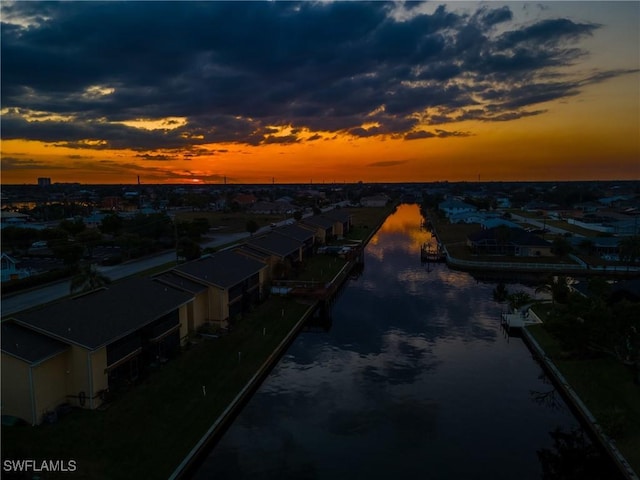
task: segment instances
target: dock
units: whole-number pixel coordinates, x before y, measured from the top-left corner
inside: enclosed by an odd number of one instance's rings
[[[430,243],[426,243],[421,246],[421,262],[442,262],[446,261],[446,253],[441,244],[439,244],[435,247]]]
[[[513,313],[507,313],[503,312],[501,315],[501,323],[504,327],[509,329],[514,328],[520,329],[529,325],[534,325],[542,323],[535,315],[530,315],[528,308],[526,311],[517,311]]]

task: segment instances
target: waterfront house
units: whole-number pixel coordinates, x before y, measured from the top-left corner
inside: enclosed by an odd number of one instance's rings
[[[208,287],[206,300],[207,319],[223,327],[228,326],[229,322],[248,308],[252,303],[256,303],[262,299],[262,290],[267,277],[267,265],[260,261],[241,254],[233,250],[225,250],[178,266],[172,271],[179,275]]]
[[[208,295],[209,287],[205,284],[178,274],[174,271],[167,271],[155,277],[156,280],[173,288],[187,293],[193,296],[193,301],[187,304],[187,333],[196,332],[203,325],[209,321]]]
[[[474,206],[466,203],[459,200],[449,198],[438,204],[438,208],[445,213],[448,218],[456,214],[465,213],[469,213],[477,211],[477,208]]]
[[[34,424],[40,423],[44,414],[61,403],[92,409],[102,405],[105,394],[135,381],[148,369],[165,361],[176,351],[187,336],[187,307],[193,296],[148,278],[132,278],[89,293],[57,302],[31,311],[14,314],[10,324],[2,331],[2,372],[3,414],[15,415]]]
[[[500,226],[481,230],[468,236],[467,240],[467,244],[475,254],[498,255],[529,256],[552,256],[552,244],[535,235],[520,228],[511,228],[504,226]]]
[[[12,321],[3,321],[1,329],[2,388],[2,414],[18,417],[33,425],[39,424],[45,412],[53,410],[59,405],[67,402],[67,380],[66,369],[69,362],[69,345],[19,325]]]
[[[239,250],[262,261],[266,261],[269,266],[269,270],[270,278],[274,278],[274,274],[278,264],[283,264],[292,267],[298,266],[303,259],[303,253],[304,243],[289,236],[273,231],[266,234],[246,240]]]
[[[339,209],[337,210],[331,210],[322,214],[322,216],[334,222],[334,231],[335,235],[339,237],[343,237],[348,234],[351,228],[353,223],[352,216],[349,212],[344,210]]]
[[[324,244],[333,238],[335,234],[334,230],[335,222],[327,218],[320,215],[315,215],[303,219],[300,223],[315,230],[315,240],[317,244]]]
[[[312,252],[315,239],[315,230],[298,223],[287,225],[281,226],[274,229],[274,232],[294,239],[302,243],[302,251],[303,259],[313,254]]]

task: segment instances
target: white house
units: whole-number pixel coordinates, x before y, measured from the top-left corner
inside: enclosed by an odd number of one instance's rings
[[[17,267],[18,261],[14,259],[5,253],[3,253],[0,258],[1,272],[1,281],[4,282],[12,280],[24,278],[30,276],[30,272],[26,269],[21,269]]]
[[[475,212],[478,209],[474,206],[466,203],[459,200],[453,199],[446,199],[438,205],[439,209],[443,211],[447,217],[449,217],[455,214]]]

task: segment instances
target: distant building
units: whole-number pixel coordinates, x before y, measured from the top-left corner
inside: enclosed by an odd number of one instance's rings
[[[385,195],[379,195],[375,196],[361,197],[360,204],[364,207],[384,207],[388,202],[390,198]]]
[[[458,214],[463,213],[468,213],[477,211],[477,208],[474,206],[458,200],[454,199],[447,199],[438,205],[439,209],[444,212],[447,217]]]
[[[38,186],[43,187],[50,186],[51,184],[51,178],[45,177],[41,177],[37,179],[38,183]]]

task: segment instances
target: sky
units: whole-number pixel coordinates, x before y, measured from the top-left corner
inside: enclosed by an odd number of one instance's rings
[[[35,184],[38,177],[50,177],[52,182],[115,183],[188,183],[192,184],[475,181],[640,180],[640,1],[502,2],[386,2],[338,1],[60,2],[2,1],[1,8],[1,184]]]

